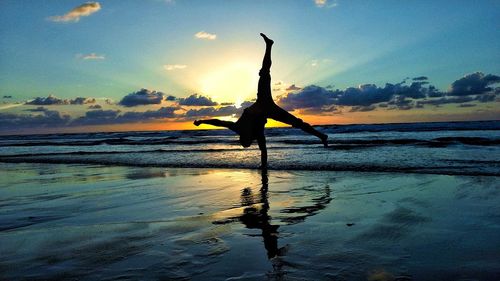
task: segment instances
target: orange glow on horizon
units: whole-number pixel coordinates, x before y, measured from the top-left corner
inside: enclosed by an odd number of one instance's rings
[[[334,125],[390,123],[434,122],[463,121],[498,120],[499,115],[498,110],[485,107],[480,113],[472,112],[466,108],[454,108],[450,105],[446,105],[456,111],[453,113],[440,113],[434,108],[428,108],[416,111],[389,111],[375,110],[367,112],[351,112],[347,110],[335,114],[325,115],[310,115],[293,112],[291,113],[312,125]],[[47,134],[60,133],[76,133],[109,132],[145,131],[188,130],[202,130],[223,129],[218,127],[207,125],[201,125],[197,128],[191,121],[170,119],[164,119],[160,122],[116,124],[108,125],[80,126],[74,127],[44,127],[4,131],[1,135]],[[278,127],[289,127],[289,125],[269,119],[266,125],[267,128]],[[230,116],[222,116],[218,117],[210,117],[231,121],[236,121],[238,117]]]

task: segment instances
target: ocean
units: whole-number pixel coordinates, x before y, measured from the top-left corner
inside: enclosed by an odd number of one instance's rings
[[[382,172],[401,172],[464,175],[500,175],[500,121],[476,121],[474,122],[452,122],[342,125],[317,126],[318,130],[329,135],[329,148],[325,149],[316,138],[294,128],[266,128],[270,170],[316,170]],[[187,130],[181,131],[129,132],[64,134],[16,136],[0,136],[0,162],[62,163],[191,168],[258,168],[260,159],[260,152],[256,144],[246,149],[239,145],[237,136],[231,130]]]

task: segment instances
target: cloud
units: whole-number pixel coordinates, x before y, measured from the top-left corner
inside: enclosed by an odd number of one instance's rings
[[[461,97],[444,97],[436,99],[432,99],[417,101],[416,103],[417,107],[421,107],[426,104],[430,105],[439,106],[444,104],[457,103],[465,103],[469,102],[474,101],[474,98],[469,96],[465,96]]]
[[[204,117],[225,116],[238,115],[242,113],[244,109],[250,106],[255,102],[251,101],[244,101],[238,108],[234,104],[228,103],[222,103],[223,106],[217,107],[212,106],[196,109],[190,109],[184,113],[183,117]]]
[[[321,7],[325,6],[327,2],[327,0],[314,0],[314,1],[316,5],[316,6]]]
[[[430,85],[426,76],[421,76],[410,79],[408,78],[396,84],[386,83],[382,88],[372,84],[363,84],[357,87],[350,87],[343,90],[334,90],[333,87],[308,86],[301,90],[283,95],[279,97],[277,103],[288,110],[299,110],[303,112],[320,113],[330,112],[338,107],[349,106],[351,112],[375,110],[375,106],[389,110],[409,110],[413,108],[421,108],[427,105],[440,106],[444,104],[475,102],[496,102],[500,93],[500,87],[495,88],[492,86],[500,82],[500,77],[492,74],[485,75],[479,71],[465,76],[453,83],[450,91],[446,92],[439,91],[435,86]]]
[[[188,66],[186,65],[176,64],[170,65],[172,64],[168,64],[163,66],[165,70],[169,71],[181,69],[184,69]]]
[[[494,89],[488,86],[491,86],[500,83],[500,77],[492,74],[485,75],[481,72],[476,72],[474,73],[465,75],[465,76],[455,81],[451,85],[451,89],[447,94],[451,96],[456,96],[479,95],[489,93],[491,93]]]
[[[136,92],[131,93],[123,97],[119,104],[126,107],[130,107],[144,105],[155,104],[159,104],[163,101],[164,93],[157,91],[153,91],[143,88]]]
[[[244,102],[240,104],[240,108],[244,108],[243,109],[248,107],[252,105],[254,105],[252,104],[256,101],[254,100],[252,101],[244,101]]]
[[[391,106],[387,108],[391,110],[393,109],[408,110],[413,108],[413,101],[409,99],[405,96],[400,95],[398,96],[394,96],[392,100],[386,104]]]
[[[428,80],[428,77],[424,76],[418,76],[420,77],[415,77],[411,79],[414,81],[423,81]]]
[[[279,97],[277,103],[281,106],[287,110],[304,109],[310,109],[321,110],[324,106],[333,105],[335,101],[333,100],[337,97],[336,93],[321,87],[313,85],[305,87],[302,91],[295,93],[289,93],[285,95]]]
[[[59,16],[55,16],[49,17],[49,21],[50,20],[54,22],[78,22],[80,19],[80,17],[88,16],[100,10],[101,9],[101,5],[97,2],[87,2],[73,9],[67,13],[63,15]]]
[[[421,99],[432,96],[443,96],[433,85],[427,85],[428,81],[414,81],[408,86],[405,81],[396,84],[386,83],[384,87],[378,87],[373,84],[364,84],[357,87],[352,87],[340,92],[336,101],[336,105],[349,106],[367,106],[383,102],[390,102],[391,100],[395,101],[400,97],[415,99]],[[400,99],[399,106],[401,106],[401,102],[406,99]]]
[[[437,90],[434,86],[430,85],[429,85],[427,89],[427,97],[433,98],[434,97],[441,97],[445,94],[444,93]]]
[[[338,6],[338,3],[336,2],[335,1],[329,4],[328,5],[329,1],[327,0],[314,0],[316,6],[320,8],[326,7],[327,8],[332,8]]]
[[[423,76],[408,78],[401,82],[394,84],[388,83],[380,87],[373,84],[363,84],[357,87],[350,87],[343,90],[336,89],[332,86],[323,87],[312,85],[302,88],[292,85],[297,90],[285,94],[278,97],[276,102],[287,110],[299,110],[301,114],[338,114],[344,112],[367,112],[377,110],[408,110],[430,106],[439,107],[450,103],[462,108],[467,108],[477,106],[481,103],[500,102],[500,88],[494,86],[500,80],[499,76],[477,72],[465,76],[455,81],[448,92],[443,92],[430,85],[427,77]],[[251,105],[253,101],[245,101],[240,108],[231,103],[218,104],[209,97],[197,94],[191,95],[185,98],[179,98],[156,91],[142,89],[123,97],[119,104],[128,107],[151,104],[160,104],[165,100],[173,102],[178,101],[173,106],[163,107],[157,110],[123,112],[119,110],[103,110],[101,106],[96,103],[96,98],[78,97],[71,99],[62,99],[52,95],[45,97],[38,97],[23,104],[30,105],[36,105],[39,107],[24,109],[31,114],[0,114],[0,129],[8,129],[48,127],[60,127],[90,125],[119,124],[143,122],[152,122],[169,118],[180,120],[191,118],[222,116],[229,116],[242,113],[243,109]],[[45,107],[56,105],[85,105],[89,105],[88,110],[85,115],[72,120],[69,116]],[[116,104],[109,100],[105,100],[107,104]],[[204,108],[192,108],[188,106],[201,106]],[[468,94],[464,95],[464,88]]]
[[[285,91],[293,91],[300,90],[303,88],[298,87],[294,84],[293,84],[285,89],[287,90]]]
[[[105,59],[105,55],[99,55],[95,53],[91,53],[89,54],[78,54],[76,55],[78,59],[79,58],[85,60],[103,60]]]
[[[208,40],[215,40],[217,36],[218,35],[214,34],[208,33],[204,31],[200,31],[194,35],[197,39]]]
[[[78,97],[74,99],[61,99],[51,94],[50,93],[48,97],[37,97],[34,99],[25,103],[27,105],[65,105],[69,104],[74,105],[79,105],[95,103],[97,101],[93,98]]]
[[[85,115],[72,120],[70,116],[55,110],[50,110],[42,106],[24,110],[37,114],[24,114],[0,113],[0,130],[12,130],[30,128],[42,128],[66,127],[77,126],[100,125],[114,124],[135,123],[181,117],[174,112],[181,108],[177,106],[167,107],[162,107],[157,110],[150,110],[143,112],[127,112],[123,113],[121,110],[107,110],[97,109],[86,111]]]
[[[482,95],[478,95],[475,97],[475,101],[476,100],[483,103],[490,102],[491,102],[495,101],[496,97],[496,94],[484,94]]]
[[[349,112],[363,112],[372,111],[376,109],[376,107],[372,105],[368,106],[355,106],[350,109]]]
[[[394,85],[390,84],[386,84],[386,87],[380,88],[373,84],[364,84],[357,87],[358,88],[352,87],[348,88],[341,93],[338,97],[336,104],[340,105],[349,106],[368,106],[373,104],[382,102],[386,102],[390,100],[394,94]]]
[[[193,94],[186,98],[181,98],[179,99],[179,103],[180,105],[193,106],[213,106],[218,105],[218,103],[214,101],[209,97],[204,96],[196,94]]]
[[[45,98],[46,97],[37,97],[33,100],[27,102],[24,104],[31,105],[57,105],[68,104],[68,101],[63,99],[58,98],[55,96],[51,94],[49,94],[49,96]]]
[[[89,98],[81,97],[77,97],[77,98],[70,100],[69,101],[70,104],[78,105],[89,104],[94,104],[96,102],[95,98]]]
[[[170,107],[162,107],[157,110],[150,110],[143,112],[127,112],[120,116],[119,120],[122,122],[135,122],[149,120],[157,119],[172,118],[178,117],[175,111],[181,108],[176,106],[172,106]]]
[[[204,117],[223,116],[227,116],[240,113],[243,111],[243,107],[237,108],[233,105],[234,106],[224,106],[219,108],[209,107],[198,109],[192,109],[188,110],[185,114],[185,117]]]
[[[395,90],[395,94],[410,98],[417,99],[425,98],[425,97],[429,95],[429,89],[424,86],[430,82],[422,81],[416,81],[411,83],[408,87],[404,85],[398,85],[399,87]],[[435,91],[435,88],[431,88],[434,89]]]
[[[102,106],[98,104],[93,104],[95,105],[91,105],[87,108],[92,109],[102,109]]]
[[[135,123],[155,120],[160,119],[180,117],[174,112],[181,108],[177,107],[162,107],[157,110],[150,110],[143,112],[135,112],[137,111],[126,112],[122,114],[120,110],[95,110],[87,111],[84,116],[75,119],[69,124],[74,126],[89,125],[103,125],[108,124],[131,123]]]
[[[34,109],[25,109],[28,111],[41,114],[32,115],[4,113],[0,113],[0,130],[4,130],[24,128],[55,127],[83,126],[88,125],[103,125],[110,124],[133,123],[144,122],[154,120],[161,120],[167,118],[174,118],[179,117],[175,112],[180,107],[163,107],[157,110],[151,110],[143,112],[126,112],[122,114],[120,110],[108,110],[96,109],[87,111],[84,116],[79,117],[72,120],[69,115],[62,115],[60,112],[42,107],[38,107]]]
[[[96,110],[86,111],[85,116],[77,118],[71,122],[71,125],[91,125],[108,124],[117,123],[116,120],[119,115],[119,113],[122,111],[118,110],[105,110],[99,109],[101,110]]]
[[[57,111],[51,110],[41,107],[29,111],[36,112],[41,112],[42,114],[33,115],[5,113],[0,113],[0,120],[3,120],[0,123],[0,130],[13,130],[25,128],[36,128],[55,127],[59,127],[64,126],[68,123],[70,119],[70,115],[62,115]]]

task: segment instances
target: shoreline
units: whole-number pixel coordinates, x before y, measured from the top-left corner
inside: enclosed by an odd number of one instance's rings
[[[174,164],[151,164],[111,162],[107,163],[99,160],[82,162],[76,161],[70,159],[64,160],[35,160],[31,161],[24,159],[19,160],[15,159],[10,159],[16,157],[8,157],[0,156],[0,164],[32,164],[65,165],[69,164],[80,165],[99,165],[105,167],[127,167],[150,168],[164,168],[187,169],[216,169],[239,170],[244,170],[261,171],[258,167],[254,167],[242,165],[240,166],[221,165],[217,166],[202,165],[196,165],[188,167]],[[418,168],[405,168],[407,169],[384,167],[376,168],[369,171],[367,170],[360,170],[360,168],[365,168],[365,165],[358,165],[345,168],[337,167],[314,167],[316,168],[294,167],[280,168],[268,167],[267,171],[311,171],[334,172],[373,173],[383,173],[436,175],[463,176],[476,176],[499,177],[500,173],[486,172],[442,171],[422,170],[418,170]]]

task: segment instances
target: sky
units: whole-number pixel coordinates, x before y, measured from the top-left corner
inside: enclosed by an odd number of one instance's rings
[[[273,48],[272,85],[274,102],[313,125],[333,124],[421,122],[500,119],[500,1],[414,1],[252,0],[219,1],[215,0],[75,1],[50,1],[0,0],[0,134],[141,130],[161,130],[194,129],[193,120],[207,118],[235,120],[256,96],[258,75],[265,47],[259,33],[263,32],[275,41]],[[267,126],[280,126],[279,122],[269,122]]]

